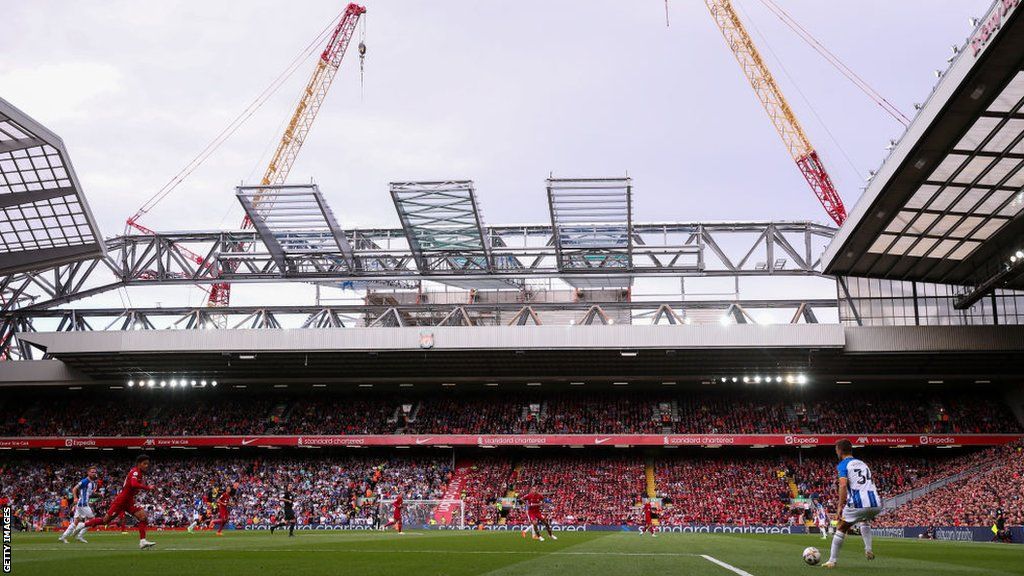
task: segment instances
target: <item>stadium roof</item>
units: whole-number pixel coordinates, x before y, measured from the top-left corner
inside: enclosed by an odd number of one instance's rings
[[[413,256],[420,271],[425,275],[441,272],[459,271],[470,276],[480,274],[479,278],[443,282],[456,287],[502,289],[521,288],[521,282],[486,277],[497,269],[523,268],[522,264],[513,256],[493,256],[492,244],[501,238],[489,236],[482,221],[473,183],[467,179],[446,181],[395,182],[390,183],[390,191]]]
[[[285,185],[242,187],[236,188],[236,195],[246,214],[256,229],[275,262],[286,274],[296,272],[295,267],[302,266],[317,270],[336,264],[343,264],[345,270],[352,270],[356,267],[352,248],[317,186],[311,185]],[[294,266],[289,264],[288,257],[293,257]]]
[[[1024,219],[1018,218],[1024,205],[1024,22],[1018,2],[996,2],[977,28],[871,182],[824,255],[825,273],[953,284],[977,284],[990,269],[1024,246],[1020,239],[1024,230]],[[1018,277],[1003,287],[1024,288],[1024,277]]]
[[[105,254],[105,246],[82,191],[61,138],[0,97],[0,276],[93,258]]]
[[[1017,379],[1024,368],[1024,326],[900,327],[847,327],[839,325],[802,324],[796,325],[668,326],[599,325],[581,326],[388,327],[287,330],[159,330],[27,333],[21,337],[76,372],[99,382],[135,378],[151,374],[169,377],[186,373],[235,382],[326,380],[359,382],[410,381],[446,381],[481,382],[535,378],[550,382],[583,380],[588,382],[694,380],[761,373],[806,371],[820,378],[909,380]]]

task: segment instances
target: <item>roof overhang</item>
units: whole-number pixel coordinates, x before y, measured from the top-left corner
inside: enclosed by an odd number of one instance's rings
[[[0,276],[47,268],[105,255],[105,244],[90,210],[61,138],[4,99],[0,98]]]
[[[972,284],[983,271],[1021,247],[1024,220],[1018,217],[1024,207],[1024,108],[1024,19],[1019,0],[995,2],[873,179],[824,254],[825,273],[951,284]],[[1021,281],[1007,287],[1023,288]]]
[[[287,330],[212,330],[28,333],[21,336],[70,368],[98,382],[191,375],[231,382],[335,381],[340,382],[481,382],[521,380],[610,382],[687,381],[772,372],[806,372],[819,379],[892,381],[901,380],[923,383],[925,379],[1016,381],[1024,370],[1024,326],[939,327],[849,327],[833,325],[634,326],[628,325],[563,326],[529,326],[397,327]]]

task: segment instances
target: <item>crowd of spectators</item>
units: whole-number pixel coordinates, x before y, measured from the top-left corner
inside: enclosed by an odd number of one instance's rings
[[[510,453],[481,456],[460,463],[461,493],[468,525],[525,522],[523,508],[509,505],[536,486],[548,499],[543,511],[557,524],[637,524],[640,501],[648,492],[647,465],[652,466],[655,494],[663,500],[662,523],[668,525],[692,524],[771,525],[801,521],[794,498],[816,498],[831,512],[836,509],[836,458],[819,451],[794,460],[790,452],[751,453],[731,451],[720,454],[690,451],[645,458],[637,453],[593,455],[569,453],[521,456]],[[439,500],[446,497],[454,472],[448,458],[405,454],[351,455],[328,451],[314,454],[305,451],[264,453],[247,457],[223,457],[197,452],[193,458],[156,454],[149,481],[156,489],[139,496],[154,526],[177,527],[188,525],[202,496],[237,482],[241,488],[231,508],[231,521],[237,526],[261,526],[275,520],[280,512],[280,493],[291,484],[296,497],[300,524],[366,524],[372,521],[379,500],[402,494],[407,500]],[[1024,524],[1024,452],[1020,444],[975,451],[874,451],[863,454],[885,499],[959,472],[969,475],[880,517],[883,525],[991,525],[993,511],[1002,508],[1010,525]],[[20,519],[31,526],[58,526],[68,520],[70,490],[90,464],[100,468],[100,493],[95,508],[101,514],[119,488],[131,462],[121,458],[87,459],[87,455],[69,453],[63,457],[47,454],[0,461],[0,497],[11,501]]]
[[[733,457],[693,456],[665,459],[656,463],[656,483],[658,495],[671,504],[664,506],[662,521],[668,524],[699,524],[774,525],[786,523],[792,497],[778,458],[751,456],[741,458]]]
[[[915,499],[880,517],[879,523],[886,526],[990,526],[994,523],[996,510],[1002,510],[1009,525],[1018,526],[1024,524],[1024,447],[1020,442],[1011,445],[993,449],[993,458],[975,472]]]
[[[366,523],[373,515],[379,498],[393,498],[400,493],[407,499],[441,499],[451,475],[449,463],[445,458],[388,456],[366,457],[267,456],[249,458],[155,458],[147,482],[156,488],[141,493],[137,502],[148,510],[152,526],[181,527],[191,523],[194,509],[202,506],[202,498],[237,482],[239,490],[230,509],[230,519],[238,527],[268,524],[280,514],[280,494],[291,484],[296,498],[296,510],[302,524],[333,524]],[[100,471],[98,498],[94,508],[101,515],[119,489],[131,463],[121,459],[87,460],[79,456],[65,459],[29,458],[5,461],[0,466],[0,496],[9,499],[22,521],[31,526],[60,525],[68,520],[69,502],[73,485],[83,477],[87,468],[96,465]]]
[[[910,394],[892,395],[859,391],[831,392],[827,398],[797,391],[746,391],[692,392],[675,396],[628,393],[458,395],[424,398],[403,398],[322,394],[297,396],[267,394],[250,396],[204,390],[201,394],[169,396],[159,391],[141,391],[139,395],[94,397],[63,396],[14,399],[6,404],[0,422],[0,436],[120,436],[258,434],[371,434],[430,433],[434,434],[615,433],[1020,433],[1024,430],[1005,404],[990,396],[975,394]]]

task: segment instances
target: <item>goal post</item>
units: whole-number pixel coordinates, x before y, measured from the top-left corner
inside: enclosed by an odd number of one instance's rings
[[[403,526],[407,528],[440,528],[465,529],[465,502],[461,500],[423,500],[405,499],[402,506],[402,514]],[[379,525],[383,526],[394,517],[394,499],[383,499],[378,502],[378,511]]]

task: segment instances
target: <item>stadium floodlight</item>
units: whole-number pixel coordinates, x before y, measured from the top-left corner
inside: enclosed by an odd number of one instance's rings
[[[734,384],[735,383],[738,381],[738,378],[734,376],[733,376],[731,380]]]
[[[195,380],[191,380],[190,386],[195,387],[197,383]]]
[[[620,350],[620,355],[623,357],[634,357],[638,356],[638,351],[634,350]]]
[[[754,377],[754,382],[759,384],[762,380],[762,376],[758,375]]]
[[[206,387],[207,385],[207,381],[205,380],[201,380],[200,386],[202,387]]]
[[[149,388],[153,388],[155,385],[155,380],[151,379],[150,379],[147,384],[147,385]]]
[[[167,384],[166,381],[162,380],[161,380],[159,384],[159,385],[161,388],[165,388]]]
[[[178,383],[177,379],[172,379],[170,382],[170,387],[172,388],[176,388],[178,384]]]
[[[750,378],[748,376],[744,376],[743,378],[743,382],[745,383],[749,383],[750,382]]]
[[[129,388],[130,387],[134,387],[135,383],[134,384],[134,380],[128,380],[127,384]]]
[[[781,376],[776,376],[775,380],[777,384],[778,383],[781,383],[783,379]]]
[[[805,385],[808,381],[807,375],[803,374],[798,374],[796,378],[797,384],[801,385]]]
[[[218,381],[214,380],[211,383],[212,388],[217,386],[217,382]]]
[[[727,378],[725,377],[721,377],[720,380],[721,382],[725,383],[727,380]]]
[[[1017,251],[1015,254],[1015,256],[1019,259],[1024,258],[1024,251]]]

